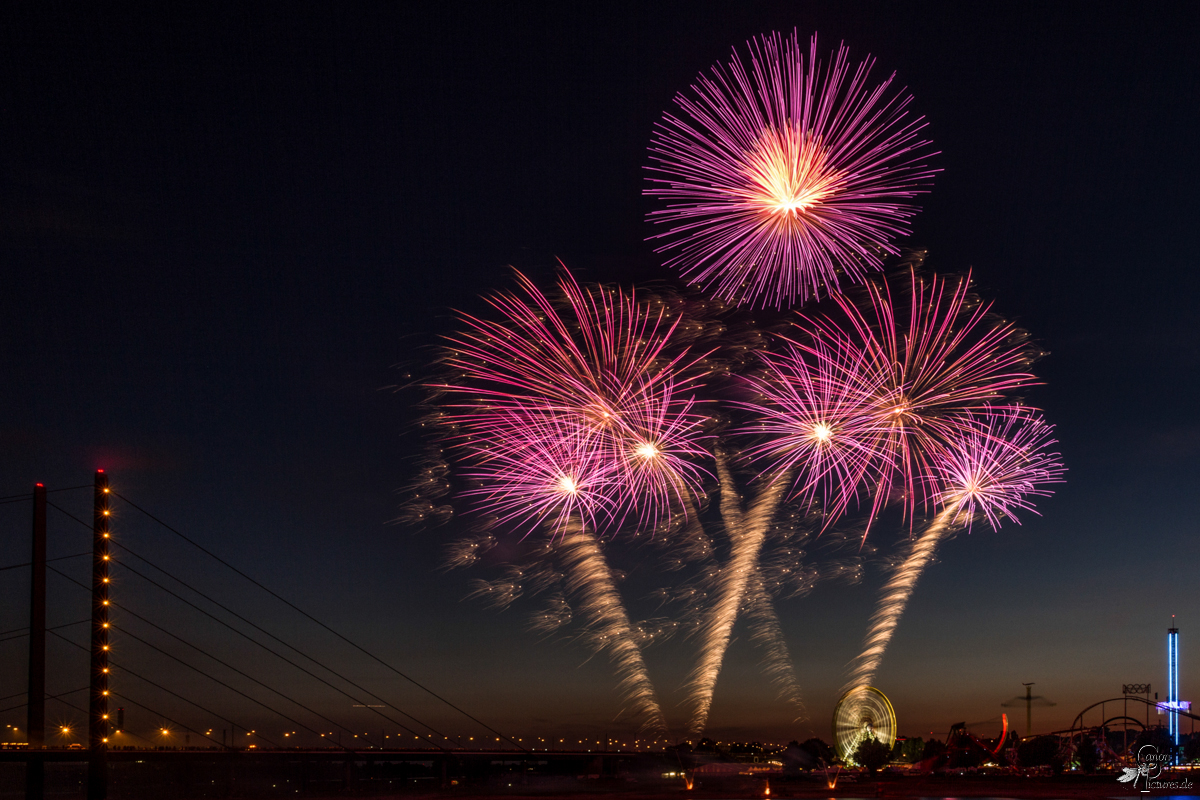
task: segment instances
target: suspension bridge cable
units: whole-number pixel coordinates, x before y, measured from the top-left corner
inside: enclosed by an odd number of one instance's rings
[[[232,630],[298,669],[358,703],[365,705],[371,711],[416,736],[420,736],[436,746],[441,747],[426,735],[421,734],[399,722],[295,662],[199,607],[130,566],[127,562],[120,562],[122,567]],[[383,703],[384,699],[325,664],[273,634],[148,560],[121,543],[113,542],[118,547],[151,566],[246,624],[297,653],[368,696]],[[463,748],[461,741],[443,734],[432,726],[397,707],[389,704],[396,711],[407,718],[449,741],[453,741]]]
[[[223,559],[122,495],[114,491],[112,494],[160,525],[269,594],[292,609],[370,658],[474,722],[524,751],[524,747],[467,712],[419,682],[303,610],[291,602]]]
[[[183,723],[177,721],[154,709],[113,690],[111,694],[150,712],[152,714],[185,730],[196,734],[210,740],[215,744],[217,743],[215,739]],[[228,749],[222,742],[222,747]],[[148,741],[144,737],[138,737]]]
[[[375,708],[363,703],[362,699],[351,694],[233,626],[145,575],[122,561],[121,567],[177,599],[285,662],[355,702],[362,704],[374,713],[414,735],[424,739],[440,749],[448,749],[433,740],[428,735],[420,733],[397,721]],[[347,683],[377,700],[383,699],[327,666],[307,655],[209,597],[205,594],[183,582],[179,581],[183,585],[224,610],[275,640],[280,642]],[[454,741],[462,747],[462,743],[443,734],[400,709],[396,708],[398,712],[419,724],[428,728],[438,735],[450,741]],[[141,556],[129,551],[133,555],[145,561]],[[152,566],[163,571],[152,563],[147,561]]]
[[[216,718],[224,721],[235,727],[242,727],[246,730],[251,730],[247,727],[241,726],[233,721],[168,688],[129,669],[110,659],[108,664],[119,669],[124,673],[141,680],[195,707]],[[57,633],[53,633],[56,637],[86,652],[90,649]],[[278,749],[279,744],[263,735],[258,735],[265,741]]]
[[[150,643],[125,628],[113,624],[113,628],[121,631],[125,635],[176,661],[255,703],[314,734],[321,735],[318,731],[224,682],[197,667]],[[121,613],[135,617],[212,659],[310,712],[336,727],[353,734],[353,730],[324,716],[298,701],[259,681],[181,638],[158,626],[127,608],[123,607]],[[89,588],[82,583],[64,575],[63,577],[85,589]]]
[[[113,628],[161,654],[187,667],[269,711],[309,732],[320,736],[320,732],[276,709],[222,681],[203,670],[148,642],[127,629],[114,624]],[[326,719],[330,723],[343,730],[353,734],[352,729]],[[369,734],[364,734],[365,741],[370,744]],[[382,741],[379,748],[382,749]]]
[[[31,491],[26,493],[18,494],[0,497],[0,502],[12,500],[17,501],[22,499],[27,500],[32,499],[34,495]],[[93,488],[94,484],[88,484],[71,487],[66,487],[54,489],[48,489],[46,493],[55,493],[78,490],[88,488]]]
[[[124,569],[130,572],[170,595],[225,627],[263,649],[292,666],[296,668],[357,703],[361,703],[374,713],[380,716],[392,724],[397,726],[410,733],[427,741],[433,746],[443,750],[450,750],[443,745],[438,743],[425,734],[422,734],[395,720],[377,709],[363,703],[361,699],[352,695],[283,655],[262,643],[258,641],[207,611],[203,609],[145,575],[129,565],[123,562],[119,565]],[[407,714],[399,709],[395,709],[405,716],[415,720],[418,724],[422,724],[434,731],[434,733],[450,741],[454,741],[461,747],[463,747],[462,743],[456,739],[447,736]],[[376,699],[381,699],[362,687],[345,678],[336,672],[314,660],[314,662],[333,673],[335,675]],[[88,587],[80,582],[51,567],[50,569],[69,581],[86,590]],[[184,583],[190,589],[216,605],[221,605],[211,598]],[[226,609],[230,613],[245,621],[249,624],[257,628],[258,627],[233,612]],[[155,565],[151,562],[147,561],[149,563],[175,580],[179,580]],[[342,724],[334,723],[336,727],[346,730],[351,730]],[[145,562],[147,560],[131,551],[128,551]],[[263,630],[263,633],[274,638],[270,633]]]
[[[58,700],[63,697],[83,691],[85,691],[90,687],[82,687],[82,688],[54,695],[46,695],[45,700]],[[0,709],[0,713],[24,707],[28,704],[24,703],[8,708]],[[9,699],[27,694],[23,692],[16,695],[11,695],[6,698],[0,698],[0,700]]]
[[[372,712],[415,736],[422,738],[441,749],[449,749],[436,742],[427,735],[419,733],[348,693],[222,620],[185,599],[133,568],[127,563],[122,562],[122,567],[261,647],[281,659],[347,697],[365,706]],[[381,697],[351,680],[299,649],[261,627],[137,553],[123,543],[112,541],[117,546],[226,612],[288,648],[369,696],[381,702],[387,702]],[[445,740],[454,742],[461,748],[465,747],[461,741],[442,733],[435,728],[392,704],[388,704],[394,710],[419,725],[428,729]],[[92,526],[48,500],[48,505],[90,530]],[[527,752],[523,746],[516,744],[518,748]]]
[[[63,624],[52,628],[48,628],[45,630],[50,631],[90,622],[90,619],[86,619],[70,623]],[[27,637],[30,633],[26,632],[0,639],[0,642]]]
[[[149,620],[126,607],[122,607],[121,611],[122,615],[129,615],[150,626],[190,648],[288,701],[298,706],[333,726],[348,732],[353,733],[352,729],[329,718],[298,700],[287,695],[199,647]],[[134,636],[128,630],[121,628],[127,635]],[[313,732],[320,733],[310,728],[306,728]],[[416,732],[408,731],[416,736]]]
[[[51,559],[47,559],[45,563],[48,563],[91,555],[91,551],[66,556],[62,556]],[[0,571],[14,569],[31,566],[33,562],[26,562],[18,564],[2,567],[0,567]]]

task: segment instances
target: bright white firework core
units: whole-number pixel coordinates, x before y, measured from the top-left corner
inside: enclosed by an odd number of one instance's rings
[[[823,443],[827,442],[831,439],[832,431],[830,427],[823,423],[817,423],[813,425],[811,434],[813,438]]]
[[[757,152],[750,153],[745,173],[752,183],[751,199],[769,213],[795,218],[836,192],[842,176],[828,169],[826,152],[818,143],[801,132],[788,128],[781,133],[771,130],[765,131],[758,145]]]
[[[634,451],[636,455],[644,459],[649,460],[656,458],[661,452],[653,443],[647,442],[642,442],[635,447]]]
[[[578,493],[578,483],[570,476],[564,475],[559,478],[557,486],[558,490],[564,493],[573,495]]]

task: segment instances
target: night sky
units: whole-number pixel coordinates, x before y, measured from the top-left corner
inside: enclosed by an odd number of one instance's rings
[[[903,246],[928,249],[935,272],[973,271],[979,290],[1050,352],[1028,397],[1056,426],[1068,480],[1022,524],[955,537],[919,586],[876,681],[895,703],[901,733],[927,736],[959,721],[992,723],[1025,681],[1058,705],[1035,713],[1035,729],[1063,728],[1089,703],[1118,695],[1124,682],[1166,687],[1165,630],[1176,613],[1182,638],[1182,697],[1200,700],[1197,495],[1200,481],[1200,318],[1196,242],[1200,65],[1193,51],[1200,15],[1191,4],[1002,3],[690,2],[641,4],[255,4],[80,7],[76,4],[10,4],[0,19],[0,260],[0,495],[89,484],[97,467],[128,497],[495,727],[522,737],[628,733],[610,666],[567,632],[546,638],[526,630],[531,603],[499,613],[466,596],[488,570],[444,571],[444,548],[465,523],[418,532],[393,523],[424,444],[412,431],[421,392],[391,388],[430,373],[437,336],[453,331],[455,309],[481,313],[480,293],[511,287],[510,264],[545,282],[560,258],[583,279],[626,283],[675,280],[646,240],[644,180],[651,129],[679,90],[750,37],[776,30],[820,33],[826,53],[840,41],[909,88],[937,149],[939,173]],[[856,654],[883,572],[871,559],[861,585],[823,585],[808,597],[777,604],[809,709],[804,723],[777,701],[741,628],[716,692],[710,730],[723,737],[824,738],[845,665]],[[482,732],[242,583],[127,507],[117,505],[116,538],[446,732]],[[116,586],[117,602],[188,635],[365,732],[397,728],[274,666],[129,575]],[[118,657],[258,730],[294,730],[126,640]],[[680,687],[694,657],[694,643],[677,637],[646,652],[670,722],[683,723]],[[28,505],[0,505],[0,566],[28,560]],[[86,684],[85,660],[52,636],[50,693]],[[26,624],[27,578],[17,569],[0,573],[4,631]],[[86,594],[52,573],[50,625],[86,617]],[[158,711],[203,729],[219,723],[127,678],[124,687]],[[0,696],[24,690],[24,639],[0,643]],[[88,531],[52,509],[51,556],[86,550]],[[633,614],[651,613],[643,592],[657,578],[645,568],[628,583]],[[88,520],[89,492],[52,494],[51,501]],[[901,532],[877,531],[878,557],[890,553]],[[129,711],[130,727],[159,724],[151,712]],[[86,558],[55,565],[83,581]],[[615,559],[639,563],[637,548],[615,545]],[[51,720],[83,716],[52,702]],[[24,725],[23,709],[0,720]]]

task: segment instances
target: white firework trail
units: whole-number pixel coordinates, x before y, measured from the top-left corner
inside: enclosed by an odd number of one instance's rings
[[[747,511],[743,512],[726,458],[718,452],[716,462],[721,489],[720,511],[733,545],[730,559],[721,572],[716,601],[704,621],[701,631],[702,644],[700,658],[685,687],[692,709],[688,733],[695,736],[703,732],[706,725],[716,684],[738,614],[744,603],[749,580],[757,571],[758,562],[765,538],[775,512],[784,498],[791,476],[782,473],[775,475],[756,497]]]
[[[590,638],[598,650],[607,652],[616,669],[625,700],[643,720],[642,727],[647,732],[661,733],[666,731],[665,720],[643,659],[639,643],[643,633],[632,625],[617,590],[612,573],[597,540],[574,518],[561,528],[561,538],[556,547],[564,572],[567,592],[577,598],[573,607],[587,616],[591,629]]]
[[[799,685],[778,617],[775,611],[771,596],[764,585],[761,573],[756,573],[748,583],[746,617],[751,627],[751,638],[763,648],[765,655],[764,668],[777,690],[777,698],[796,707],[798,721],[807,717]]]
[[[864,638],[862,653],[851,662],[850,678],[841,691],[845,692],[856,687],[870,685],[918,580],[931,560],[938,545],[954,528],[954,522],[959,502],[953,502],[945,506],[922,535],[912,541],[907,555],[895,569],[885,586]]]

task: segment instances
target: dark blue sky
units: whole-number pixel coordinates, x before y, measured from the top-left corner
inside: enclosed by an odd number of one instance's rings
[[[980,290],[1050,350],[1031,398],[1056,423],[1069,481],[1023,525],[957,537],[919,587],[877,680],[896,705],[902,732],[927,734],[960,720],[991,720],[1026,681],[1059,704],[1045,712],[1046,726],[1066,726],[1078,710],[1134,681],[1165,685],[1165,630],[1174,612],[1183,634],[1183,695],[1200,684],[1188,641],[1200,641],[1196,595],[1200,345],[1195,240],[1199,71],[1192,46],[1199,15],[1189,4],[1053,4],[693,2],[642,4],[430,4],[415,10],[384,3],[193,7],[10,5],[0,19],[0,250],[5,278],[0,288],[0,486],[4,494],[88,483],[93,468],[107,468],[117,489],[498,727],[522,733],[622,731],[611,669],[567,636],[540,638],[525,630],[527,607],[499,614],[465,598],[475,574],[440,571],[442,546],[457,526],[418,534],[390,524],[421,445],[408,431],[417,395],[387,388],[428,368],[429,344],[452,327],[451,309],[479,310],[478,294],[509,285],[509,263],[545,279],[558,256],[585,278],[627,282],[670,278],[645,240],[643,174],[652,124],[693,78],[753,35],[796,27],[896,71],[927,118],[942,169],[906,244],[929,249],[933,270],[973,270]],[[779,606],[812,718],[797,726],[775,702],[744,636],[733,644],[713,709],[713,730],[790,738],[823,735],[847,663],[861,638],[881,572],[873,565],[859,587],[829,587]],[[123,512],[126,541],[319,647],[371,686],[399,687]],[[674,721],[693,645],[677,639],[647,651],[652,673]],[[25,560],[26,509],[1,506],[4,564]],[[1,572],[6,630],[24,624],[25,578]],[[65,554],[84,549],[87,531],[54,515],[51,550]],[[20,644],[0,643],[5,695],[23,689]],[[83,617],[84,597],[57,578],[54,621]],[[61,650],[51,690],[85,683],[83,662]],[[441,720],[444,712],[394,687],[396,703]],[[129,608],[156,608],[154,594],[128,579]],[[163,604],[200,638],[207,630]],[[885,555],[897,538],[881,531],[876,543]],[[129,644],[131,660],[158,664]],[[343,708],[312,689],[313,703]],[[254,725],[286,727],[249,712]]]

